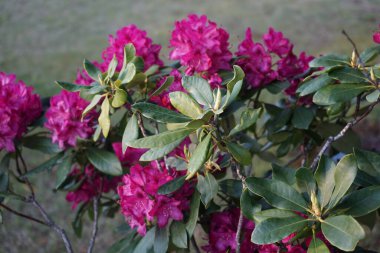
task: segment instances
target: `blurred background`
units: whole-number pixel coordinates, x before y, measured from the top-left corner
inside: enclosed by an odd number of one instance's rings
[[[380,22],[380,0],[248,0],[230,1],[226,0],[208,1],[145,0],[133,1],[77,0],[73,1],[51,0],[0,0],[0,71],[14,73],[28,85],[32,85],[43,98],[58,93],[58,87],[53,84],[54,80],[74,81],[77,69],[81,67],[84,58],[99,60],[102,49],[106,47],[109,34],[113,34],[118,28],[133,23],[146,30],[154,42],[162,45],[161,58],[166,60],[169,52],[168,42],[175,20],[184,18],[190,13],[205,14],[211,19],[229,31],[232,51],[236,49],[238,42],[243,38],[246,27],[252,27],[255,38],[259,39],[269,26],[281,31],[294,43],[296,52],[304,51],[315,56],[333,51],[351,54],[352,48],[341,32],[344,28],[361,49],[373,45],[372,33]],[[27,252],[62,252],[63,246],[55,233],[49,230],[5,213],[4,224],[0,226],[0,253]],[[90,230],[90,221],[85,226],[82,240],[76,239],[71,228],[71,222],[75,217],[63,194],[55,194],[52,190],[50,179],[45,176],[33,178],[38,190],[37,195],[56,221],[66,229],[73,240],[75,248],[85,251]],[[111,220],[102,219],[95,252],[104,252],[120,235],[113,229],[124,222],[121,217]],[[376,132],[378,120],[371,123]],[[34,213],[25,209],[26,213]],[[30,166],[36,165],[31,161]]]

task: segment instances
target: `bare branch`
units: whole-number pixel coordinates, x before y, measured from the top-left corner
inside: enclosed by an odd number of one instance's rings
[[[236,242],[236,253],[240,253],[241,243],[241,239],[243,224],[243,219],[244,219],[242,211],[240,209],[240,213],[238,225],[235,238]],[[243,188],[243,190],[246,189],[246,181],[245,183],[246,178],[242,171],[240,166],[238,163],[234,162],[234,164],[236,168],[236,172],[238,176],[242,182]]]
[[[47,224],[41,220],[38,219],[33,217],[19,212],[1,203],[0,202],[0,206],[6,210],[13,214],[21,217],[35,222],[43,225],[48,226],[48,224]]]
[[[98,228],[98,207],[99,199],[97,196],[93,198],[93,204],[94,214],[94,218],[92,234],[89,245],[87,252],[88,253],[92,253],[94,247],[97,234]]]

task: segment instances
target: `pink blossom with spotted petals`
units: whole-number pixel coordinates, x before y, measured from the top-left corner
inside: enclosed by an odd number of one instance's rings
[[[14,152],[15,150],[14,140],[22,137],[29,125],[41,115],[42,109],[41,101],[39,96],[33,93],[33,87],[29,87],[21,80],[17,81],[15,75],[2,72],[0,72],[0,146],[0,150],[5,149],[9,152]]]
[[[89,138],[94,132],[94,127],[96,123],[97,112],[92,111],[86,115],[82,121],[82,113],[89,103],[89,102],[81,98],[78,92],[70,92],[63,89],[61,92],[50,99],[50,106],[46,113],[46,118],[45,127],[52,132],[52,141],[58,144],[60,148],[66,148],[71,146],[75,146],[78,138]]]
[[[159,57],[159,53],[161,49],[161,46],[157,44],[153,44],[152,39],[148,37],[146,31],[139,29],[136,25],[132,24],[124,27],[116,31],[116,36],[110,35],[109,38],[109,45],[102,53],[102,57],[104,61],[101,65],[103,68],[107,69],[109,64],[115,55],[118,62],[117,70],[119,71],[123,64],[124,53],[124,49],[127,44],[132,43],[136,49],[136,55],[142,57],[144,61],[144,68],[145,70],[154,65],[164,66],[162,62]]]
[[[268,33],[264,34],[263,36],[263,40],[269,52],[277,54],[279,57],[283,57],[289,54],[292,50],[293,46],[288,39],[283,36],[282,32],[276,31],[271,27],[270,26]]]
[[[115,192],[117,185],[121,179],[121,177],[114,177],[110,178],[96,171],[92,165],[87,165],[83,173],[76,164],[70,174],[71,177],[76,177],[77,182],[83,180],[79,187],[73,191],[68,192],[65,199],[69,202],[72,202],[72,209],[76,208],[78,204],[82,203],[86,203],[90,201],[101,192],[103,193],[107,193],[114,189]]]
[[[232,53],[228,50],[229,44],[229,34],[222,28],[218,27],[216,23],[211,21],[204,15],[200,16],[192,14],[185,19],[176,22],[170,41],[170,46],[173,50],[170,53],[170,59],[175,60],[179,60],[181,64],[187,68],[185,72],[188,76],[196,72],[207,72],[211,74],[215,73],[220,70],[227,70],[231,69],[229,62],[232,57]]]
[[[255,43],[252,38],[252,33],[250,27],[246,31],[246,36],[244,40],[239,44],[236,55],[241,58],[236,63],[244,70],[249,87],[247,87],[248,89],[253,88],[260,88],[273,81],[277,79],[277,74],[272,68],[272,58],[270,54],[266,51],[263,45],[259,43]]]

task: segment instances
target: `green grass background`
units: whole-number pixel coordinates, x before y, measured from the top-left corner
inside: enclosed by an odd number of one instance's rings
[[[306,50],[310,54],[317,55],[333,51],[351,54],[352,47],[341,33],[342,29],[346,30],[356,42],[359,48],[364,48],[372,44],[372,33],[380,22],[380,0],[245,0],[235,1],[219,0],[215,1],[143,0],[106,1],[100,0],[0,0],[0,71],[12,72],[29,85],[33,85],[42,96],[49,96],[58,92],[58,88],[53,84],[54,80],[72,81],[84,58],[99,60],[101,51],[107,44],[107,35],[113,33],[120,27],[133,23],[146,30],[156,43],[163,44],[162,59],[168,59],[168,41],[175,20],[183,18],[189,13],[206,14],[230,32],[231,49],[235,50],[239,41],[243,38],[246,27],[252,27],[256,40],[271,26],[282,31],[295,45],[296,51]],[[0,252],[63,252],[63,246],[54,232],[13,216],[6,214],[4,223],[0,228]],[[74,216],[65,200],[63,194],[57,194],[52,191],[52,176],[38,175],[33,179],[38,189],[39,199],[52,215],[69,233],[69,237],[73,239],[76,252],[85,252],[90,228],[85,229],[82,241],[74,238],[70,225]],[[119,216],[116,220],[102,220],[95,252],[102,252],[119,237],[114,231],[115,226],[124,222]],[[25,213],[37,214],[26,207],[20,206]],[[19,204],[11,202],[14,206]]]

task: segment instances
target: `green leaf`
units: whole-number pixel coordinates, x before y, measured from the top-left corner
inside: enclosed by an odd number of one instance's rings
[[[294,111],[292,118],[292,124],[295,128],[302,129],[308,129],[315,115],[314,114],[314,110],[311,108],[301,107],[297,107]]]
[[[322,75],[317,77],[309,80],[301,84],[301,86],[297,89],[297,93],[301,93],[298,95],[302,96],[305,96],[313,93],[321,89],[321,88],[331,84],[334,82],[334,79],[333,79],[326,74],[324,74]]]
[[[133,238],[134,240],[135,233],[131,232],[124,237],[112,245],[107,251],[107,253],[125,253],[130,252],[129,248],[130,249]],[[136,239],[135,241],[137,241]]]
[[[269,204],[280,209],[283,209],[297,211],[304,211],[308,209],[308,205],[301,195],[293,188],[285,183],[281,181],[276,180],[272,180],[261,178],[249,177],[246,181],[249,190],[254,193],[258,195],[263,197]]]
[[[181,113],[185,115],[194,119],[197,119],[199,116],[203,114],[203,112],[200,106],[187,94],[183,92],[177,91],[169,94],[169,97],[172,105]]]
[[[335,187],[333,192],[331,196],[331,199],[328,206],[330,208],[334,207],[341,199],[346,193],[353,182],[356,176],[357,172],[357,166],[355,156],[352,154],[344,156],[341,160],[340,160],[335,169],[334,179],[335,181]]]
[[[296,170],[292,168],[286,167],[282,167],[276,164],[272,164],[272,177],[274,180],[278,180],[283,182],[289,185],[294,185],[296,182],[295,178],[296,172]]]
[[[314,94],[313,98],[313,102],[319,105],[332,105],[336,103],[345,102],[350,101],[361,93],[373,89],[374,87],[369,85],[359,84],[349,84],[345,83],[343,84],[339,84],[326,86],[321,89]]]
[[[117,60],[116,55],[114,55],[111,61],[108,65],[107,76],[108,78],[112,78],[114,75],[117,65],[118,65],[118,61]]]
[[[187,237],[186,226],[185,224],[181,222],[173,221],[170,228],[170,232],[172,239],[173,244],[179,248],[186,249],[188,246],[187,241]]]
[[[357,190],[346,196],[340,204],[335,208],[338,210],[342,210],[345,215],[350,215],[354,217],[358,217],[363,216],[372,212],[380,208],[380,186],[372,186],[358,190]]]
[[[257,212],[253,215],[253,218],[256,224],[261,222],[267,219],[272,218],[282,218],[299,217],[295,212],[287,210],[275,209],[268,209],[263,211]]]
[[[194,76],[184,76],[182,79],[182,85],[199,104],[210,107],[211,109],[214,100],[213,95],[213,93],[209,84],[208,81],[200,77]]]
[[[278,218],[269,218],[264,220],[257,225],[254,230],[252,234],[251,241],[256,244],[268,244],[277,242],[283,239],[289,235],[301,229],[307,225],[308,221],[304,218],[295,216],[296,217]]]
[[[181,128],[176,130],[163,132],[159,134],[143,138],[128,142],[127,145],[136,148],[158,148],[163,147],[180,139],[183,139],[196,130],[197,129],[189,128]]]
[[[249,149],[245,148],[238,144],[231,142],[225,142],[227,148],[229,152],[233,157],[233,158],[241,164],[244,165],[250,165],[252,162],[252,156],[249,151]]]
[[[366,96],[366,100],[370,103],[374,103],[375,102],[379,99],[380,93],[380,92],[377,88],[376,90]]]
[[[219,182],[219,184],[220,190],[227,195],[234,198],[239,199],[242,194],[242,190],[243,190],[242,184],[240,180],[230,179],[226,179]]]
[[[52,142],[51,138],[49,138],[42,136],[35,135],[31,136],[27,136],[22,138],[22,142],[23,146],[33,150],[37,150],[42,152],[46,154],[54,154],[59,152],[62,151],[57,144],[53,143]]]
[[[62,162],[58,165],[56,179],[56,187],[54,188],[58,189],[60,188],[66,179],[71,170],[73,161],[73,157],[70,155],[66,155],[62,160]]]
[[[205,207],[207,208],[209,203],[211,202],[216,195],[218,191],[218,184],[214,176],[210,173],[206,173],[204,178],[201,174],[197,176],[198,181],[197,185],[197,189],[201,195],[201,200]]]
[[[134,251],[134,253],[148,253],[154,247],[155,239],[155,234],[156,228],[154,227],[152,228],[151,228],[139,242],[136,247]]]
[[[122,89],[117,89],[115,92],[114,96],[112,100],[112,105],[114,108],[118,108],[122,106],[126,103],[128,98],[128,94]]]
[[[123,134],[122,141],[122,149],[123,155],[127,149],[128,145],[128,143],[137,139],[138,139],[139,133],[139,128],[137,118],[135,114],[133,114],[127,123],[126,127]]]
[[[253,109],[247,108],[246,110],[241,113],[240,119],[240,123],[238,124],[230,131],[229,136],[231,136],[248,128],[254,124],[255,124],[260,115],[262,111],[262,109],[261,108],[257,109]]]
[[[198,191],[196,189],[193,194],[192,199],[190,205],[190,215],[189,219],[186,224],[186,229],[190,237],[192,237],[193,234],[197,223],[199,210],[200,202],[200,195]]]
[[[290,86],[290,82],[288,81],[276,81],[272,83],[269,83],[271,84],[265,86],[265,87],[269,92],[273,94],[277,94],[279,93]]]
[[[99,76],[102,76],[102,72],[92,63],[86,59],[85,59],[83,64],[84,66],[84,68],[89,76],[95,81],[97,81],[99,80]]]
[[[121,82],[121,84],[125,84],[129,83],[133,80],[136,75],[136,66],[132,63],[128,63],[124,71],[120,72],[120,74],[118,78]]]
[[[208,155],[210,147],[212,134],[211,135],[211,131],[198,145],[192,154],[189,161],[188,166],[187,176],[186,179],[188,179],[194,176],[203,165],[204,165],[208,158]]]
[[[323,234],[330,243],[334,246],[342,250],[347,251],[353,251],[355,248],[359,240],[364,239],[365,233],[363,229],[360,225],[355,219],[350,216],[340,215],[342,216],[337,216],[329,217],[323,221],[321,226]]]
[[[367,82],[367,79],[363,73],[359,70],[354,68],[348,67],[341,67],[331,70],[328,74],[330,77],[338,80],[342,83],[358,83]]]
[[[160,228],[156,227],[154,243],[154,252],[157,253],[166,253],[168,249],[169,243],[169,229],[167,226],[163,228]]]
[[[360,59],[361,59],[363,63],[366,63],[371,61],[377,57],[379,54],[380,56],[380,45],[378,45],[368,48],[361,53],[360,55]]]
[[[222,102],[223,106],[220,108],[223,109],[229,105],[236,100],[236,99],[239,94],[243,84],[243,82],[242,80],[237,82],[236,83],[233,87],[232,91],[227,91],[227,95],[222,98]]]
[[[124,70],[129,62],[130,62],[135,58],[136,54],[136,50],[133,44],[132,43],[128,43],[124,48],[124,52],[123,57],[124,55],[123,61],[123,65],[121,70]]]
[[[192,119],[184,115],[157,105],[151,103],[141,102],[133,105],[132,108],[133,108],[140,111],[145,117],[152,119],[158,122],[167,123],[181,123],[190,122]]]
[[[82,119],[84,118],[86,114],[92,110],[99,102],[103,96],[101,95],[95,95],[88,106],[86,107],[82,113]]]
[[[110,106],[109,102],[108,97],[105,97],[101,106],[101,113],[98,119],[100,127],[102,128],[102,132],[105,138],[106,136],[107,138],[110,128],[111,124],[109,114],[110,110]]]
[[[309,63],[309,67],[328,67],[341,66],[350,65],[350,58],[344,55],[333,54],[329,54],[314,59]]]
[[[178,177],[166,183],[159,187],[158,192],[158,194],[165,195],[170,194],[176,191],[182,187],[184,185],[185,181],[185,176],[180,176],[182,177]]]
[[[320,205],[321,208],[324,208],[329,202],[331,198],[332,193],[334,189],[335,183],[334,175],[335,173],[336,167],[333,161],[330,159],[324,156],[322,156],[320,160],[316,171],[314,176],[318,186],[318,201]]]
[[[311,193],[316,191],[316,182],[314,176],[312,172],[309,168],[299,168],[296,173],[296,177],[297,185],[302,192],[307,192],[311,197]]]
[[[50,170],[60,161],[64,154],[65,153],[61,152],[52,157],[50,159],[36,167],[26,173],[25,176],[29,176],[35,174],[45,171]]]
[[[144,153],[140,158],[139,161],[153,161],[163,157],[168,154],[177,147],[178,147],[183,140],[184,139],[180,139],[163,147],[159,148],[153,148]]]
[[[307,253],[330,253],[330,251],[323,241],[322,241],[318,238],[313,235],[313,237],[309,245]]]
[[[376,177],[380,177],[380,155],[374,152],[367,151],[359,149],[354,149],[355,159],[356,157],[358,168],[361,170],[372,176]]]
[[[104,173],[110,175],[114,176],[118,176],[122,174],[122,168],[120,163],[118,159],[115,155],[115,154],[108,151],[94,148],[90,148],[87,152],[87,156],[89,160],[94,166],[95,168]]]
[[[135,65],[136,69],[137,72],[141,72],[144,71],[144,61],[142,57],[137,56],[130,62],[133,63]]]
[[[255,202],[259,202],[253,197],[248,189],[245,189],[241,195],[240,202],[240,204],[241,210],[244,216],[250,220],[254,220],[254,215],[261,210],[261,205]]]
[[[172,76],[168,76],[160,87],[155,91],[151,94],[151,97],[160,95],[163,91],[167,89],[174,81],[174,77]]]
[[[228,82],[226,86],[227,86],[227,90],[232,94],[235,86],[238,82],[243,80],[245,76],[244,71],[237,65],[233,65],[234,73],[234,75],[232,79]]]
[[[59,85],[61,88],[71,92],[81,91],[83,89],[87,90],[93,87],[91,86],[83,85],[79,85],[66,82],[58,81],[54,82]]]

